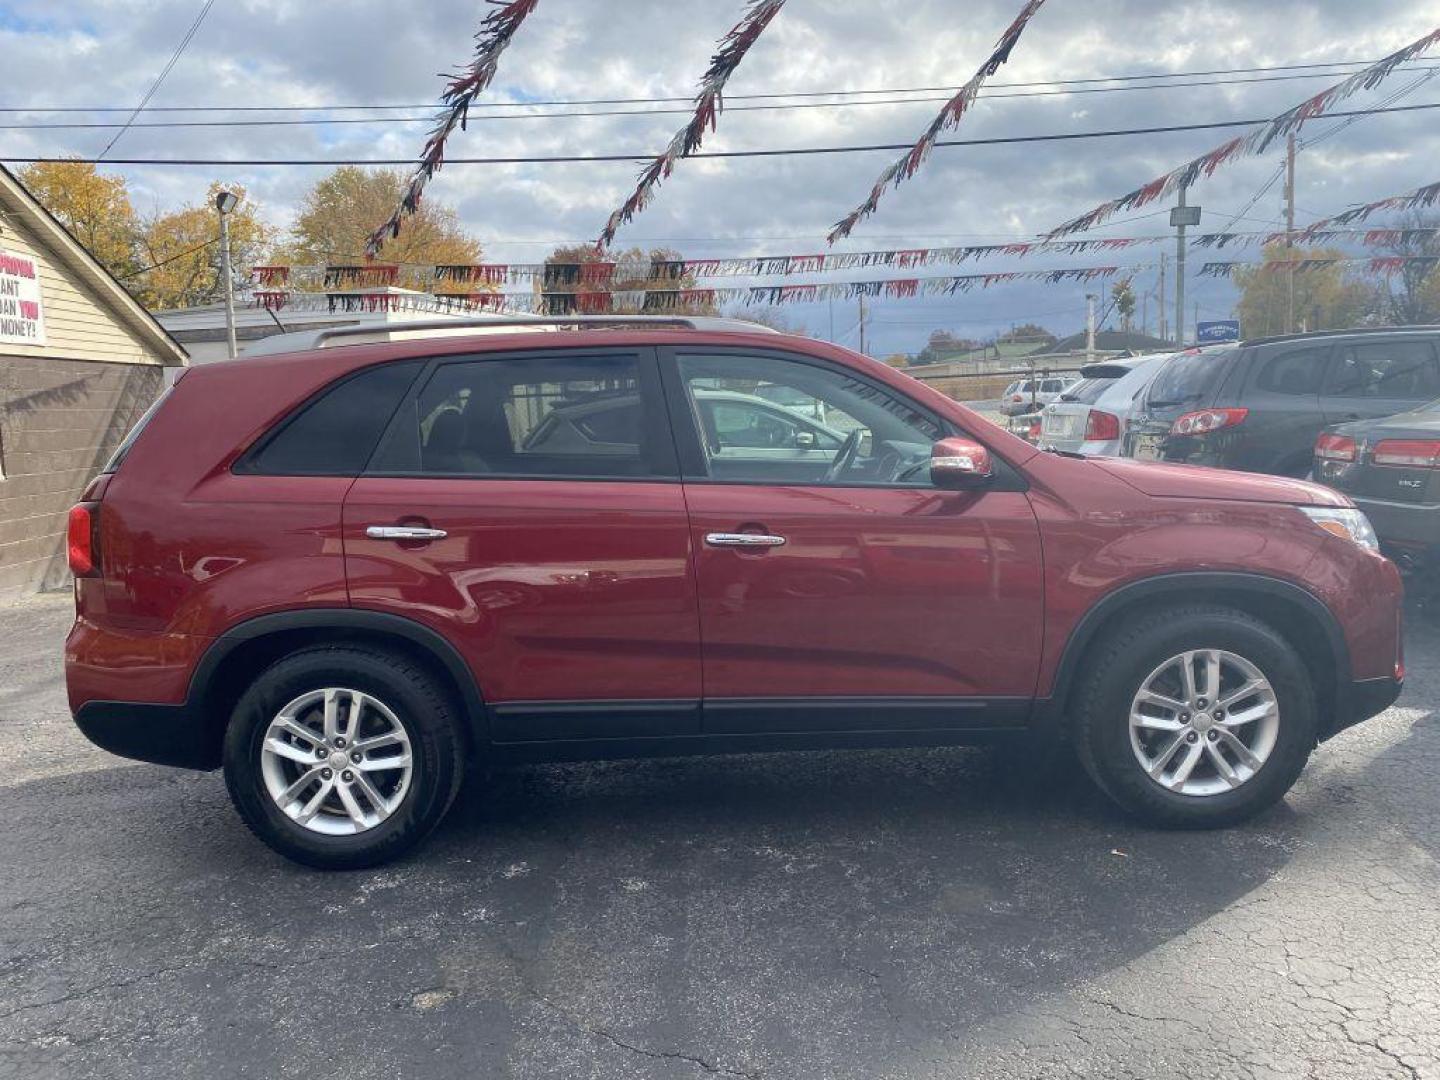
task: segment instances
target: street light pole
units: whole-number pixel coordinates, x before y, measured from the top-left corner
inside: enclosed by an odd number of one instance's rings
[[[221,276],[224,293],[228,354],[229,358],[234,359],[237,355],[237,348],[228,217],[238,203],[238,197],[230,191],[220,191],[215,198],[215,205],[219,215],[220,227],[221,261]]]
[[[1097,295],[1093,293],[1086,293],[1087,307],[1086,363],[1092,365],[1095,361],[1096,339],[1096,307]]]
[[[1187,226],[1197,226],[1200,222],[1201,208],[1186,206],[1186,187],[1179,188],[1177,206],[1172,209],[1170,217],[1171,225],[1177,228],[1177,254],[1175,308],[1175,342],[1177,349],[1185,346],[1185,323],[1186,232]]]

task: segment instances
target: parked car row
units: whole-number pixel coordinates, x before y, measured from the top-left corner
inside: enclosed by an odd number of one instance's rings
[[[1101,363],[1081,369],[1082,380],[1045,408],[1033,437],[1044,447],[1081,453],[1124,456],[1318,480],[1348,494],[1371,517],[1385,550],[1405,569],[1440,576],[1440,327],[1405,327],[1298,334]]]

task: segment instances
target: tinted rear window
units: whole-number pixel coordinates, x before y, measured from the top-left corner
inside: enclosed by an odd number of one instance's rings
[[[1089,404],[1095,403],[1110,386],[1114,385],[1114,379],[1084,379],[1063,393],[1059,399],[1063,402],[1071,402]]]
[[[287,420],[244,458],[236,471],[272,475],[357,475],[363,470],[387,425],[425,361],[417,360],[370,367],[329,387]]]
[[[1238,350],[1225,350],[1178,354],[1165,364],[1150,387],[1148,398],[1150,404],[1159,407],[1170,405],[1182,405],[1205,400],[1214,393],[1229,362]]]

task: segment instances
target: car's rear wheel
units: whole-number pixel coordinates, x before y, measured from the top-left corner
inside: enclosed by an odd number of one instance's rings
[[[463,765],[462,744],[454,706],[442,687],[424,671],[399,656],[355,647],[305,649],[266,669],[237,703],[225,739],[225,775],[231,797],[245,822],[269,847],[298,862],[325,869],[356,869],[394,859],[415,846],[438,824],[459,787]]]
[[[1275,629],[1245,613],[1222,607],[1199,606],[1153,613],[1115,630],[1086,655],[1078,688],[1076,744],[1083,764],[1099,786],[1126,810],[1148,822],[1171,827],[1217,827],[1241,821],[1282,799],[1302,770],[1316,741],[1317,714],[1310,674],[1299,654]]]

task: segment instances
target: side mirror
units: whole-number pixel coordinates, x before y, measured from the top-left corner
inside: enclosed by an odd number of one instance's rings
[[[990,479],[993,475],[993,466],[989,450],[978,443],[962,437],[952,437],[938,440],[932,447],[930,466],[931,481],[937,488],[954,489],[973,487]]]
[[[816,437],[813,431],[802,430],[796,432],[795,439],[795,446],[800,449],[808,450],[816,448]]]

